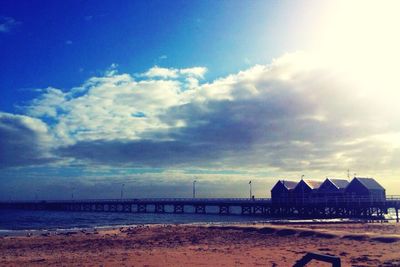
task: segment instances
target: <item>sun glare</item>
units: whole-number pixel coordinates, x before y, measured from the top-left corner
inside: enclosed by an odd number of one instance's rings
[[[355,85],[354,90],[356,94],[368,97],[381,107],[382,112],[393,112],[394,105],[400,97],[400,83],[398,78],[399,70],[398,65],[400,61],[400,37],[398,28],[400,24],[400,17],[398,13],[400,9],[400,1],[336,1],[322,6],[318,21],[313,20],[314,33],[311,42],[311,52],[319,58],[323,63],[333,66],[338,72]]]

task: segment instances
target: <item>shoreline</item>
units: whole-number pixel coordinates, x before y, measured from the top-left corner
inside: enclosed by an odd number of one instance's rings
[[[234,222],[199,222],[177,223],[144,223],[128,224],[106,225],[83,227],[60,228],[50,229],[0,229],[0,237],[17,236],[33,236],[45,234],[51,235],[60,234],[71,232],[75,233],[80,232],[91,232],[105,230],[113,230],[122,228],[143,226],[166,225],[196,226],[221,225],[258,225],[262,224],[283,225],[313,225],[336,224],[344,224],[383,223],[396,223],[396,220],[373,220],[351,219],[309,219],[289,220],[281,219],[283,220],[261,221],[263,220],[258,221],[240,222],[242,221]]]

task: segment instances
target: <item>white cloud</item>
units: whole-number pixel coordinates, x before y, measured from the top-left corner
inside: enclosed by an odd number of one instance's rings
[[[207,72],[207,68],[203,67],[192,67],[194,68],[189,68],[181,69],[179,70],[180,74],[185,75],[191,76],[199,78],[204,78],[204,74]]]
[[[54,88],[49,87],[49,88],[42,90],[42,95],[38,98],[32,100],[31,104],[26,110],[28,115],[34,117],[57,117],[59,106],[60,108],[65,100],[66,95],[61,90]]]
[[[203,67],[196,67],[179,69],[171,68],[165,68],[157,66],[155,66],[151,68],[146,72],[141,75],[142,76],[149,78],[162,78],[166,79],[177,78],[181,77],[182,78],[189,77],[196,78],[200,78],[200,79],[204,78],[204,74],[207,72],[207,68]]]
[[[1,32],[5,33],[9,32],[11,29],[21,24],[21,22],[17,21],[13,18],[12,17],[8,17],[0,16],[0,34]]]
[[[112,76],[116,74],[117,74],[118,70],[117,72],[118,64],[114,63],[113,62],[105,73],[105,76]]]
[[[33,101],[28,109],[29,116],[50,117],[55,121],[51,125],[51,133],[58,138],[57,146],[63,156],[109,164],[125,164],[159,166],[183,165],[188,166],[194,165],[293,171],[302,169],[315,170],[335,170],[356,166],[366,169],[370,166],[380,169],[387,169],[394,164],[398,149],[388,141],[374,136],[400,136],[400,120],[396,115],[389,116],[381,102],[375,103],[376,93],[388,99],[395,97],[383,88],[369,90],[341,75],[340,71],[324,64],[304,53],[285,54],[268,65],[257,65],[243,71],[204,84],[198,81],[206,72],[206,68],[169,69],[157,67],[152,68],[139,80],[128,74],[117,74],[116,66],[105,76],[91,78],[81,86],[65,92],[52,88],[46,89],[42,96]],[[364,157],[363,153],[374,153],[375,157]]]
[[[128,74],[117,74],[115,72],[103,77],[94,77],[85,82],[81,87],[74,88],[68,92],[64,93],[60,90],[52,88],[47,88],[40,97],[32,101],[26,112],[31,116],[40,117],[51,117],[56,123],[52,126],[55,136],[64,142],[69,143],[86,140],[112,140],[116,139],[127,140],[141,139],[141,135],[149,131],[158,131],[171,127],[161,121],[159,116],[171,107],[182,104],[187,93],[181,90],[181,82],[174,80],[148,80],[136,81]]]
[[[143,74],[143,76],[151,78],[159,77],[164,78],[177,78],[178,76],[178,70],[176,69],[168,68],[164,68],[156,66],[153,67]]]

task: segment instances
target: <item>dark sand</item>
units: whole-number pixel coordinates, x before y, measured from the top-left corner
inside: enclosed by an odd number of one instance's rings
[[[157,225],[105,230],[94,233],[79,232],[75,233],[52,234],[47,236],[37,235],[26,237],[1,237],[0,242],[0,266],[291,266],[307,252],[313,252],[341,256],[342,266],[400,266],[400,224],[384,223],[374,223],[372,224],[331,224],[309,225],[272,225],[268,224],[246,225],[203,226],[183,225]],[[308,266],[330,266],[324,263],[316,262]]]

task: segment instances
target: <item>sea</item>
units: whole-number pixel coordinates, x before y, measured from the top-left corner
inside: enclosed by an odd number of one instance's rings
[[[123,226],[131,226],[145,224],[181,224],[236,223],[249,223],[262,221],[260,217],[233,215],[229,216],[225,215],[209,214],[193,214],[187,213],[183,214],[163,213],[124,213],[92,212],[50,211],[38,210],[34,211],[28,210],[0,210],[0,235],[5,235],[27,231],[45,230],[50,231],[75,230],[97,228],[109,228]]]
[[[268,218],[257,216],[245,216],[238,214],[229,215],[209,214],[200,214],[186,213],[182,214],[166,213],[122,213],[100,212],[92,212],[50,211],[38,210],[34,211],[30,210],[0,210],[0,236],[25,234],[26,232],[45,231],[63,231],[88,229],[111,228],[126,226],[132,226],[146,224],[222,224],[245,223],[268,223],[272,222],[281,223],[292,223],[297,221],[288,219],[287,220]],[[395,220],[395,212],[389,210],[389,214],[385,217],[389,222]],[[300,222],[323,222],[324,220],[303,220]],[[354,220],[336,219],[338,220],[325,220],[327,221],[356,221]]]

